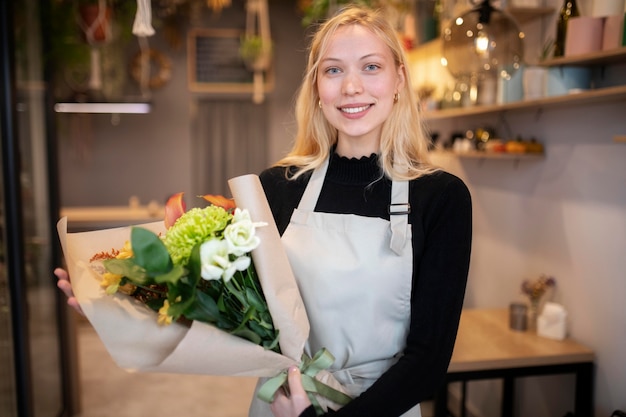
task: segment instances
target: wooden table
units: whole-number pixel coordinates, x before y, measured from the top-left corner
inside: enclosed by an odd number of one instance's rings
[[[588,417],[593,415],[593,371],[594,351],[570,339],[559,341],[542,337],[533,332],[525,331],[516,331],[509,328],[508,309],[464,309],[461,316],[461,321],[452,359],[449,366],[445,384],[435,399],[435,417],[448,416],[447,403],[448,383],[462,381],[462,407],[461,414],[465,416],[465,386],[467,381],[483,379],[503,379],[502,417],[513,417],[514,404],[514,389],[515,379],[519,377],[558,374],[574,374],[576,378],[575,393],[575,417]]]

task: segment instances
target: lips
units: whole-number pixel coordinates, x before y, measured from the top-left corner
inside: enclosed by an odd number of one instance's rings
[[[354,114],[362,112],[368,109],[373,105],[370,104],[368,105],[361,106],[355,107],[343,107],[339,108],[339,110],[345,113],[352,114]]]

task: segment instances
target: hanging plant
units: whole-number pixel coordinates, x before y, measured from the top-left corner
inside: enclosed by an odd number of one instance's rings
[[[299,3],[299,7],[303,14],[302,25],[306,27],[324,20],[335,12],[339,8],[348,4],[357,4],[372,7],[377,0],[301,0]]]
[[[243,35],[240,40],[239,54],[248,67],[254,70],[266,70],[269,65],[272,52],[272,44],[270,40],[265,40],[259,35]]]

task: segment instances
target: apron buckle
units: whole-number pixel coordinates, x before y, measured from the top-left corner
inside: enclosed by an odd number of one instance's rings
[[[389,205],[388,212],[391,215],[400,215],[409,214],[411,211],[411,207],[409,203],[393,203]]]

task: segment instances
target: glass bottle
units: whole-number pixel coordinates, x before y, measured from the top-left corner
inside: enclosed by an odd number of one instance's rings
[[[434,37],[437,38],[441,37],[442,27],[444,22],[442,21],[444,17],[444,8],[442,0],[435,0],[433,11],[434,33]]]
[[[565,44],[567,28],[567,24],[570,18],[580,16],[580,14],[575,0],[565,0],[560,10],[557,25],[556,38],[554,46],[554,57],[559,57],[564,55],[565,51]]]

